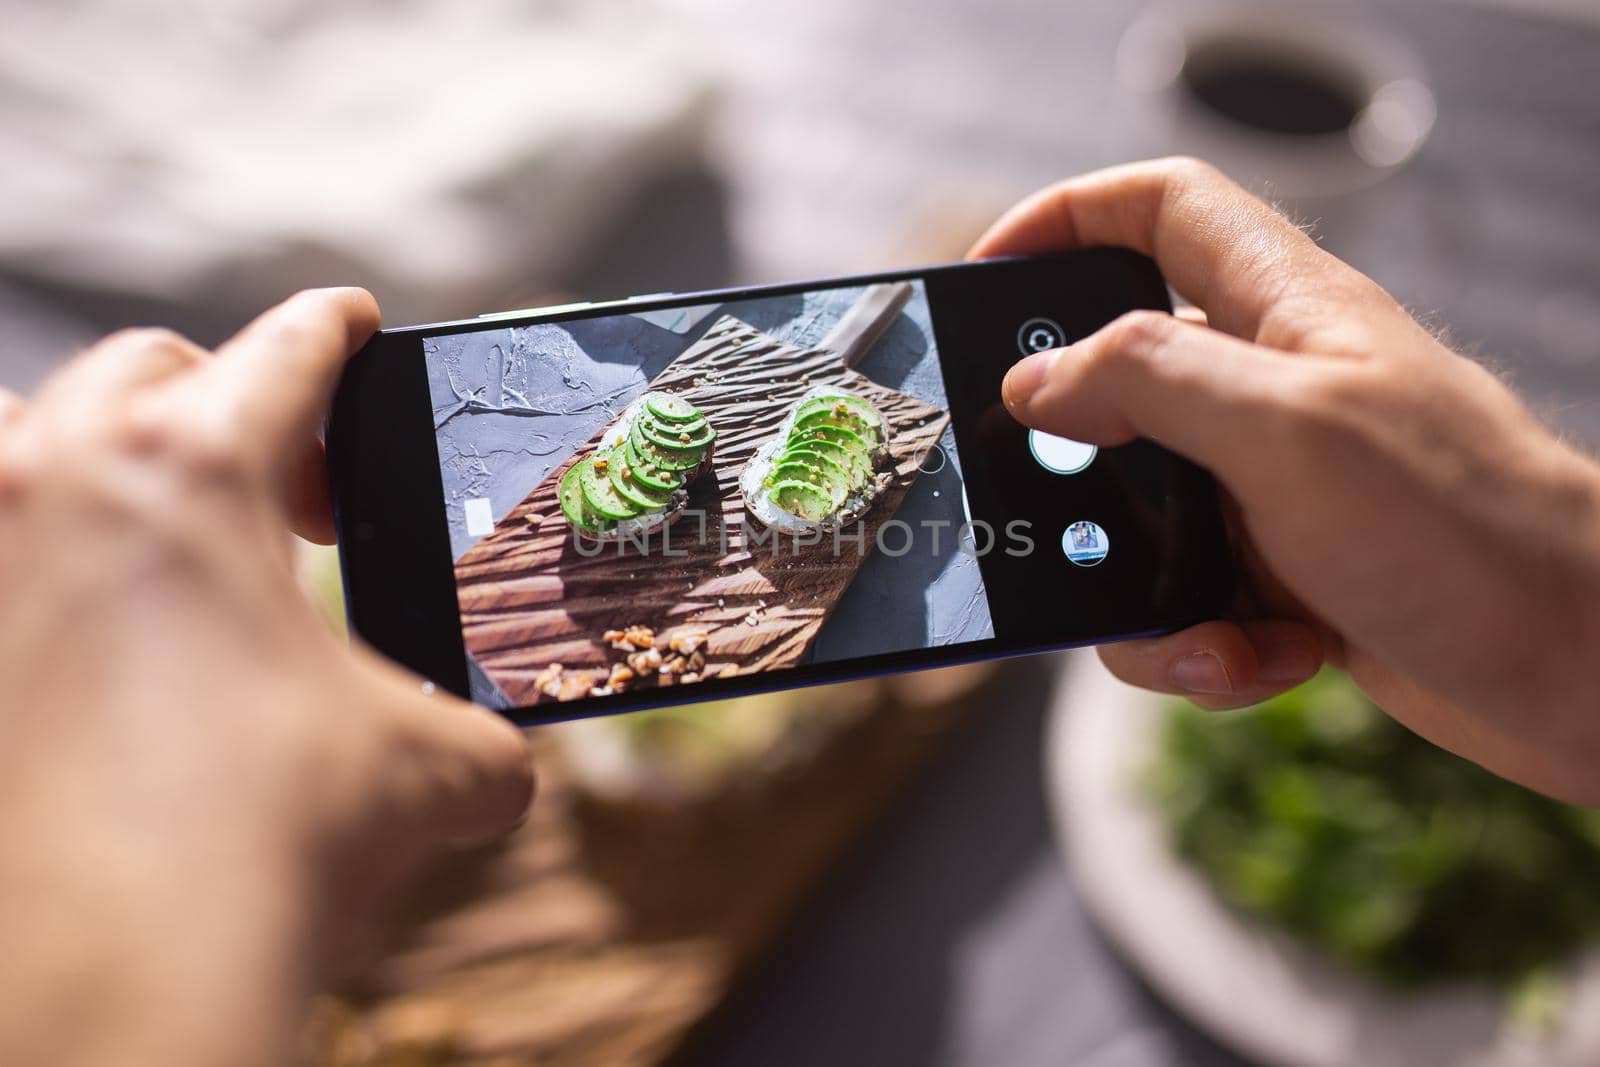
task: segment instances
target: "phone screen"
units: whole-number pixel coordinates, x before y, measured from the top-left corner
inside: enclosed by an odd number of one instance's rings
[[[562,718],[1169,630],[1216,613],[1230,583],[1210,478],[1146,441],[1110,450],[1030,431],[1013,421],[1000,403],[1000,378],[1024,354],[1072,342],[1132,307],[1169,308],[1165,286],[1149,261],[1125,251],[1098,251],[769,289],[648,299],[386,332],[354,359],[338,396],[328,435],[352,623],[371,643],[457,692],[526,721]]]

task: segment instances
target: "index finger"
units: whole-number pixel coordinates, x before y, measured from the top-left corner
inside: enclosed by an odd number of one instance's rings
[[[1062,181],[1027,198],[1003,215],[972,248],[969,258],[1040,253],[1096,246],[1122,246],[1153,256],[1167,279],[1181,295],[1205,310],[1213,327],[1246,340],[1273,342],[1260,334],[1274,307],[1296,297],[1323,298],[1331,282],[1364,283],[1362,276],[1323,250],[1288,219],[1207,164],[1196,160],[1177,158],[1122,165]]]
[[[265,312],[217,350],[217,358],[201,372],[210,378],[207,388],[231,411],[242,417],[251,436],[287,462],[316,432],[345,361],[379,328],[380,314],[375,298],[360,288],[306,290]]]

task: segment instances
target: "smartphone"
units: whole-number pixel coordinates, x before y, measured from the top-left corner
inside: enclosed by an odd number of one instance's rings
[[[1147,440],[1105,449],[1028,430],[1001,403],[1002,376],[1023,355],[1076,341],[1131,309],[1172,309],[1166,284],[1150,259],[1123,249],[1097,249],[804,283],[569,305],[382,331],[351,359],[335,395],[326,438],[349,622],[358,637],[439,686],[531,724],[1169,632],[1220,614],[1232,592],[1230,557],[1213,481],[1203,470]]]

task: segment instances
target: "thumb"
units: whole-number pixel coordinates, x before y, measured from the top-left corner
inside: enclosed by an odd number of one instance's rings
[[[417,838],[462,847],[479,844],[508,832],[526,815],[536,783],[530,754],[524,735],[510,722],[480,706],[427,690],[416,680],[408,677],[390,689],[386,704],[401,755],[386,775],[391,809]]]
[[[1002,385],[1005,406],[1018,421],[1042,431],[1103,446],[1121,445],[1139,437],[1150,438],[1221,475],[1243,462],[1253,436],[1240,430],[1265,413],[1296,361],[1203,326],[1154,311],[1136,311],[1123,316],[1088,337],[1068,347],[1029,355],[1010,369]]]

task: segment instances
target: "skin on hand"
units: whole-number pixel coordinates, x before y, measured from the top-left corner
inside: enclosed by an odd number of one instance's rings
[[[165,330],[127,330],[94,346],[47,381],[29,402],[0,394],[0,677],[0,945],[0,1063],[288,1063],[306,996],[358,950],[393,891],[435,852],[502,834],[523,816],[534,785],[521,734],[491,712],[425,690],[421,680],[334,635],[296,587],[285,524],[324,538],[331,532],[316,432],[343,362],[379,325],[377,304],[362,290],[307,291],[263,315],[212,354]]]
[[[1029,198],[1001,218],[972,250],[975,258],[1105,245],[1127,246],[1153,256],[1172,286],[1204,313],[1205,323],[1147,311],[1126,315],[1079,343],[1019,361],[1004,381],[1006,406],[1025,425],[1107,447],[1149,437],[1212,470],[1223,489],[1242,574],[1241,598],[1232,616],[1168,636],[1104,646],[1101,659],[1124,681],[1221,709],[1256,702],[1306,680],[1326,661],[1342,666],[1383,709],[1428,739],[1526,785],[1574,802],[1600,805],[1600,677],[1589,664],[1600,651],[1600,467],[1560,443],[1488,372],[1445,348],[1374,282],[1327,253],[1285,218],[1202,162],[1174,158],[1114,168],[1060,183]]]

